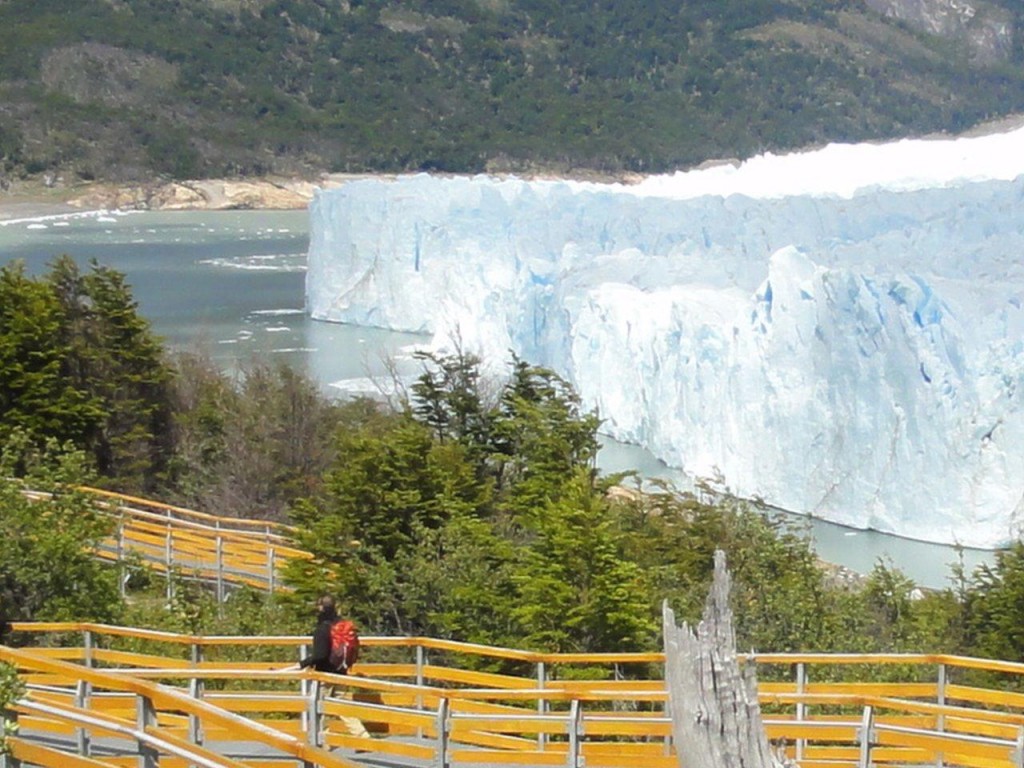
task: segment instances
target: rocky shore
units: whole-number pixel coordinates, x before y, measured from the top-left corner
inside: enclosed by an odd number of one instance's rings
[[[15,185],[0,194],[0,221],[90,210],[293,210],[306,208],[317,189],[335,187],[366,176],[343,174],[326,174],[317,179],[257,179],[235,180],[219,179],[124,185],[102,183],[66,185],[59,179],[43,180]]]

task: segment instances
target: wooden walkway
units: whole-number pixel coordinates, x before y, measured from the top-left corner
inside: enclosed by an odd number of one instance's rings
[[[678,768],[661,654],[540,654],[423,638],[369,637],[353,677],[280,671],[300,653],[305,637],[199,637],[89,624],[17,624],[15,630],[37,641],[28,649],[0,648],[0,660],[16,665],[29,688],[14,710],[22,729],[14,755],[39,766],[283,765],[442,767],[550,765],[595,768]],[[905,655],[759,654],[748,662],[757,664],[763,721],[770,740],[804,768],[930,765],[1002,767],[1021,766],[1024,720],[1024,665],[947,656]],[[360,717],[374,737],[367,740],[348,735],[340,718]],[[861,682],[866,668],[900,670],[895,682]],[[982,670],[1002,676],[998,685],[968,684],[967,677]],[[484,663],[507,663],[520,672],[503,674],[475,671]],[[237,662],[256,646],[272,660]],[[56,639],[82,638],[72,646],[45,646]],[[326,685],[339,686],[325,697]]]
[[[269,592],[282,588],[281,572],[288,562],[297,559],[313,559],[311,554],[294,546],[294,528],[278,523],[215,516],[163,503],[92,488],[84,488],[96,498],[96,508],[116,520],[116,531],[99,545],[96,555],[109,561],[122,562],[131,554],[153,571],[166,577],[169,591],[173,589],[173,576],[203,580],[211,585],[220,597],[232,586],[245,585]],[[26,490],[26,495],[44,502],[49,494]]]
[[[573,768],[677,768],[687,760],[676,753],[663,654],[544,654],[419,637],[365,637],[362,658],[350,677],[282,670],[304,652],[307,636],[197,636],[85,623],[15,623],[17,648],[0,646],[0,661],[14,665],[28,689],[8,715],[20,729],[4,766],[95,768],[206,766],[431,768],[558,766]],[[1024,664],[928,654],[756,654],[743,662],[756,665],[759,703],[769,741],[804,768],[955,766],[970,768],[1024,768],[1024,685]],[[152,562],[161,559],[155,540],[163,539],[172,571],[192,551],[198,572],[215,584],[248,579],[263,568],[265,588],[277,588],[279,559],[268,569],[267,551],[309,557],[287,546],[287,532],[275,527],[231,528],[217,518],[105,493],[98,499],[120,518],[123,538],[112,551],[122,555],[132,547],[149,546]],[[342,725],[342,717],[359,717],[374,738],[353,738]],[[228,540],[263,555],[227,557]],[[509,670],[503,674],[478,671],[484,668]]]

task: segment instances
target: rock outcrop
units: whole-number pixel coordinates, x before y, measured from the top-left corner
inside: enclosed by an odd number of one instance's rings
[[[887,17],[899,20],[916,30],[966,44],[976,64],[995,64],[1009,61],[1012,56],[1015,20],[1009,11],[985,0],[866,0],[867,7]]]
[[[246,180],[242,181],[220,180],[203,180],[120,187],[97,185],[69,200],[69,204],[86,209],[183,210],[280,209],[300,209],[306,207],[316,188],[325,184],[305,181]]]

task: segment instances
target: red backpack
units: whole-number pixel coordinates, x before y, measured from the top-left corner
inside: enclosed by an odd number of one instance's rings
[[[343,619],[335,622],[331,627],[330,635],[331,639],[330,664],[337,670],[345,672],[353,666],[358,659],[360,644],[358,633],[355,625],[352,621]]]

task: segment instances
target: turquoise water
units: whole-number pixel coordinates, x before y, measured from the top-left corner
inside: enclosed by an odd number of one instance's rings
[[[57,254],[68,254],[84,266],[93,258],[126,274],[141,312],[170,347],[203,349],[226,368],[251,356],[284,361],[304,371],[330,389],[351,388],[354,382],[367,389],[386,376],[389,356],[411,370],[410,347],[423,341],[422,337],[369,328],[314,322],[303,313],[306,252],[308,247],[308,214],[304,211],[234,211],[226,212],[162,212],[66,217],[38,221],[0,222],[0,250],[4,262],[23,259],[29,272],[38,275]]]
[[[306,253],[308,246],[308,214],[304,211],[233,211],[229,212],[157,212],[71,216],[0,223],[0,262],[22,259],[31,273],[38,275],[55,256],[66,253],[85,266],[92,258],[125,274],[143,313],[170,347],[203,348],[227,370],[251,355],[284,361],[311,376],[329,392],[374,391],[388,387],[390,360],[402,376],[418,371],[410,350],[427,340],[421,336],[309,320],[303,311]],[[949,587],[950,566],[961,555],[968,570],[995,559],[990,551],[956,549],[872,532],[856,530],[800,516],[788,516],[795,528],[811,538],[820,557],[864,574],[881,560],[896,566],[923,587]],[[644,477],[659,478],[687,488],[688,480],[645,450],[605,438],[599,459],[601,469],[608,472],[635,469]]]

